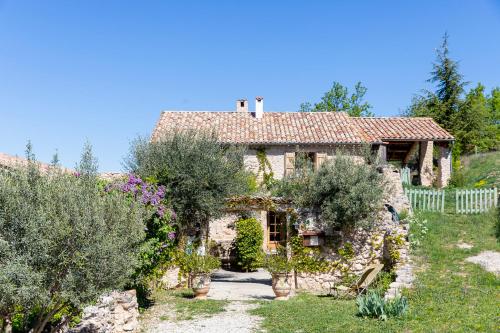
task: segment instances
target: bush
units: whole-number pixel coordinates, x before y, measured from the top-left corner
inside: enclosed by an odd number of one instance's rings
[[[428,230],[427,224],[428,224],[427,220],[423,218],[418,214],[414,214],[408,218],[409,226],[409,232],[408,237],[410,245],[410,248],[414,250],[420,246],[422,242],[425,238],[427,234]]]
[[[304,172],[285,178],[277,188],[276,194],[289,198],[299,207],[305,209],[311,209],[318,214],[322,222],[339,229],[348,229],[358,227],[369,227],[381,205],[382,195],[384,191],[384,183],[383,176],[377,171],[376,164],[371,161],[371,156],[367,159],[367,163],[359,163],[348,156],[339,155],[323,163],[317,172]]]
[[[10,320],[13,314],[21,309],[22,313],[37,313],[35,323],[31,328],[34,333],[40,333],[55,314],[66,308],[79,308],[93,301],[105,291],[121,288],[128,283],[138,263],[139,246],[144,238],[144,221],[146,213],[142,205],[132,202],[126,194],[119,191],[105,195],[97,179],[97,166],[90,149],[87,145],[76,174],[65,173],[55,165],[42,173],[29,148],[27,154],[29,166],[12,169],[0,169],[0,312],[4,320]]]
[[[380,272],[377,278],[374,282],[372,288],[374,290],[380,294],[385,294],[385,293],[389,288],[390,284],[395,281],[396,275],[394,271],[388,271],[390,272],[383,271],[381,272]]]
[[[167,186],[166,196],[177,215],[177,224],[181,233],[185,234],[187,230],[201,229],[208,233],[208,223],[210,219],[220,217],[226,204],[226,199],[236,194],[240,194],[248,190],[249,182],[248,174],[243,168],[243,149],[220,144],[216,136],[209,133],[183,132],[170,135],[157,142],[151,142],[147,139],[139,139],[132,143],[130,156],[126,162],[127,169],[145,179],[154,179],[161,185]]]
[[[175,221],[176,214],[172,210],[168,208],[168,203],[165,199],[166,188],[143,180],[139,177],[133,174],[129,174],[127,178],[122,180],[107,184],[104,188],[104,191],[109,194],[116,192],[120,192],[127,195],[129,200],[137,202],[144,206],[148,213],[149,218],[145,220],[145,241],[141,244],[139,256],[139,265],[134,275],[134,283],[133,288],[142,291],[138,293],[140,297],[147,296],[140,293],[147,290],[162,276],[172,257],[173,251],[175,247],[176,233],[174,228],[170,222]]]
[[[254,218],[250,218],[237,221],[236,224],[236,230],[237,234],[235,240],[236,253],[238,264],[241,268],[247,271],[254,270],[262,265],[263,253],[262,246],[264,239],[264,233],[260,222]]]
[[[358,309],[358,315],[364,317],[378,318],[379,319],[386,320],[390,317],[399,317],[405,314],[409,307],[407,298],[403,296],[397,296],[393,299],[389,300],[385,300],[379,293],[372,291],[368,291],[367,295],[361,295],[357,297],[356,302]]]
[[[293,259],[287,257],[285,252],[282,248],[277,254],[269,255],[265,258],[264,266],[271,274],[288,273],[292,272],[295,266]]]
[[[303,246],[303,237],[299,236],[293,236],[290,241],[290,242],[294,264],[294,269],[298,272],[312,273],[327,272],[331,267],[331,262],[328,261],[322,258],[320,252],[322,251],[318,248],[314,248],[308,247]]]
[[[195,274],[202,273],[210,273],[216,269],[220,268],[221,264],[220,259],[214,256],[210,255],[200,255],[196,253],[192,253],[188,254],[184,252],[179,251],[176,256],[176,260],[178,264],[183,273]]]

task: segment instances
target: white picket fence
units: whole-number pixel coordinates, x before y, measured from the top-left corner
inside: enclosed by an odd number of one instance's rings
[[[405,167],[401,169],[401,178],[402,184],[412,185],[411,184],[411,178],[410,174],[411,172],[410,168],[406,167]]]
[[[418,210],[431,211],[435,211],[444,212],[445,196],[445,190],[417,189],[405,188],[405,193],[408,198],[413,209]]]
[[[480,213],[488,211],[491,207],[497,207],[498,199],[498,192],[497,188],[493,188],[489,189],[478,189],[460,190],[456,190],[456,213],[461,214],[469,214]]]

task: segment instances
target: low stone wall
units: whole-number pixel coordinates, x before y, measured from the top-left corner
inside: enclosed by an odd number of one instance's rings
[[[139,315],[137,299],[135,290],[130,290],[121,292],[114,291],[108,295],[102,296],[99,300],[96,305],[86,307],[83,312],[83,316],[81,322],[75,327],[69,330],[70,333],[109,333],[138,332],[138,319]]]

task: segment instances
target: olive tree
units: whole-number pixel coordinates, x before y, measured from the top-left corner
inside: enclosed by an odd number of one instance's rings
[[[167,188],[166,196],[177,214],[177,220],[181,233],[194,228],[198,227],[208,233],[208,223],[210,219],[218,217],[222,215],[226,199],[247,190],[248,175],[243,168],[243,148],[224,145],[219,142],[215,134],[203,132],[178,132],[166,136],[158,142],[150,142],[144,139],[137,139],[132,144],[130,155],[126,161],[126,167],[131,171],[146,179],[153,179]]]
[[[381,205],[385,183],[382,175],[377,171],[377,161],[366,146],[364,161],[356,160],[349,156],[339,154],[323,163],[317,172],[310,168],[304,168],[280,182],[275,191],[276,195],[290,198],[297,207],[316,212],[322,222],[335,228],[344,230],[359,227],[369,228],[372,219],[379,210]]]
[[[139,246],[144,237],[144,224],[145,212],[141,206],[128,198],[124,193],[116,192],[105,194],[97,178],[97,164],[88,145],[84,151],[81,162],[74,174],[64,171],[55,164],[47,170],[42,170],[28,151],[28,165],[0,170],[0,312],[4,324],[8,322],[15,311],[36,316],[35,320],[27,325],[36,333],[41,332],[54,315],[63,309],[80,308],[108,290],[121,288],[127,283],[137,264]]]

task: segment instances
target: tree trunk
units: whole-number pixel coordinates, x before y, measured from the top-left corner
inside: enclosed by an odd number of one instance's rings
[[[209,223],[208,220],[205,224],[205,255],[209,254]]]
[[[53,309],[46,314],[44,315],[43,313],[38,317],[37,322],[34,328],[33,329],[33,333],[42,333],[49,320],[60,310],[65,306],[63,305],[56,304]]]

